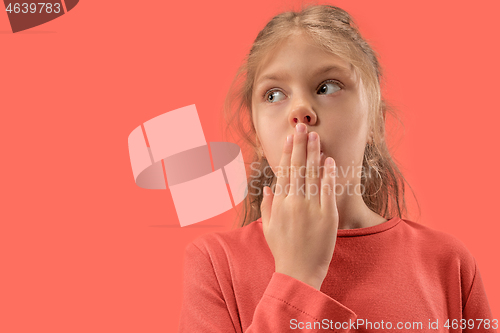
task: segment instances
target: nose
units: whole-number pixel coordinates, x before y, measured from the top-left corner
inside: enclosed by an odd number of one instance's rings
[[[295,107],[290,114],[289,119],[290,124],[291,124],[294,128],[297,123],[302,122],[310,126],[316,124],[317,120],[317,116],[315,112],[313,111],[311,107],[305,105],[301,105],[296,107]]]

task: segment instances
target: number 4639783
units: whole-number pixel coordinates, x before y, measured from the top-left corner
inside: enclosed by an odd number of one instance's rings
[[[61,3],[32,3],[11,3],[7,6],[6,11],[10,13],[14,12],[15,13],[42,13],[45,8],[45,13],[61,13]],[[39,12],[38,10],[39,7]]]

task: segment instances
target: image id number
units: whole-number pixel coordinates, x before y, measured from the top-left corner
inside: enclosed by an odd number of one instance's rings
[[[31,2],[33,3],[11,3],[7,6],[6,11],[10,13],[14,12],[15,13],[42,13],[45,9],[45,13],[61,13],[61,3],[37,3]]]

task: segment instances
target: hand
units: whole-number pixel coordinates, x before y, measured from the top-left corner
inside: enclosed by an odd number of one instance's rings
[[[269,187],[264,187],[264,196],[261,206],[263,233],[275,260],[275,271],[295,278],[319,290],[327,273],[333,254],[336,241],[339,220],[335,194],[335,161],[330,157],[325,160],[323,174],[320,180],[319,166],[320,162],[320,145],[318,133],[313,132],[309,133],[309,140],[305,124],[299,123],[290,143],[285,143],[277,174],[277,181],[274,195]],[[298,132],[298,126],[303,126],[303,132]],[[329,166],[328,161],[332,162]]]

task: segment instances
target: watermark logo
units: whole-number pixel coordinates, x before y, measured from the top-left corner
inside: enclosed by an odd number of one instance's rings
[[[18,1],[4,0],[5,8],[13,33],[29,29],[38,26],[55,19],[65,14],[74,8],[78,4],[79,0],[63,0],[47,2],[25,1]]]
[[[169,188],[181,227],[199,222],[223,213],[242,202],[248,193],[245,167],[241,151],[238,145],[228,142],[211,142],[207,144],[196,108],[193,104],[160,115],[135,128],[128,137],[128,145],[131,164],[135,182],[140,187],[147,189],[164,189]]]
[[[334,188],[330,188],[330,185],[322,182],[323,174],[328,172],[326,166],[308,166],[292,167],[290,166],[285,168],[278,166],[273,169],[268,165],[262,168],[261,162],[254,162],[250,164],[252,172],[250,176],[249,186],[255,191],[251,191],[251,195],[260,196],[262,191],[261,182],[264,175],[266,176],[264,181],[265,185],[269,186],[275,195],[279,195],[283,193],[305,196],[318,195],[321,191],[330,193],[333,189],[337,195],[352,195],[363,196],[366,192],[366,186],[356,180],[375,177],[380,175],[374,167],[370,166],[367,168],[363,166],[336,166],[329,175],[336,178]],[[274,179],[275,175],[278,178],[287,178],[286,184],[284,188]],[[295,193],[290,192],[292,183]],[[315,179],[319,179],[319,181],[311,181]]]

